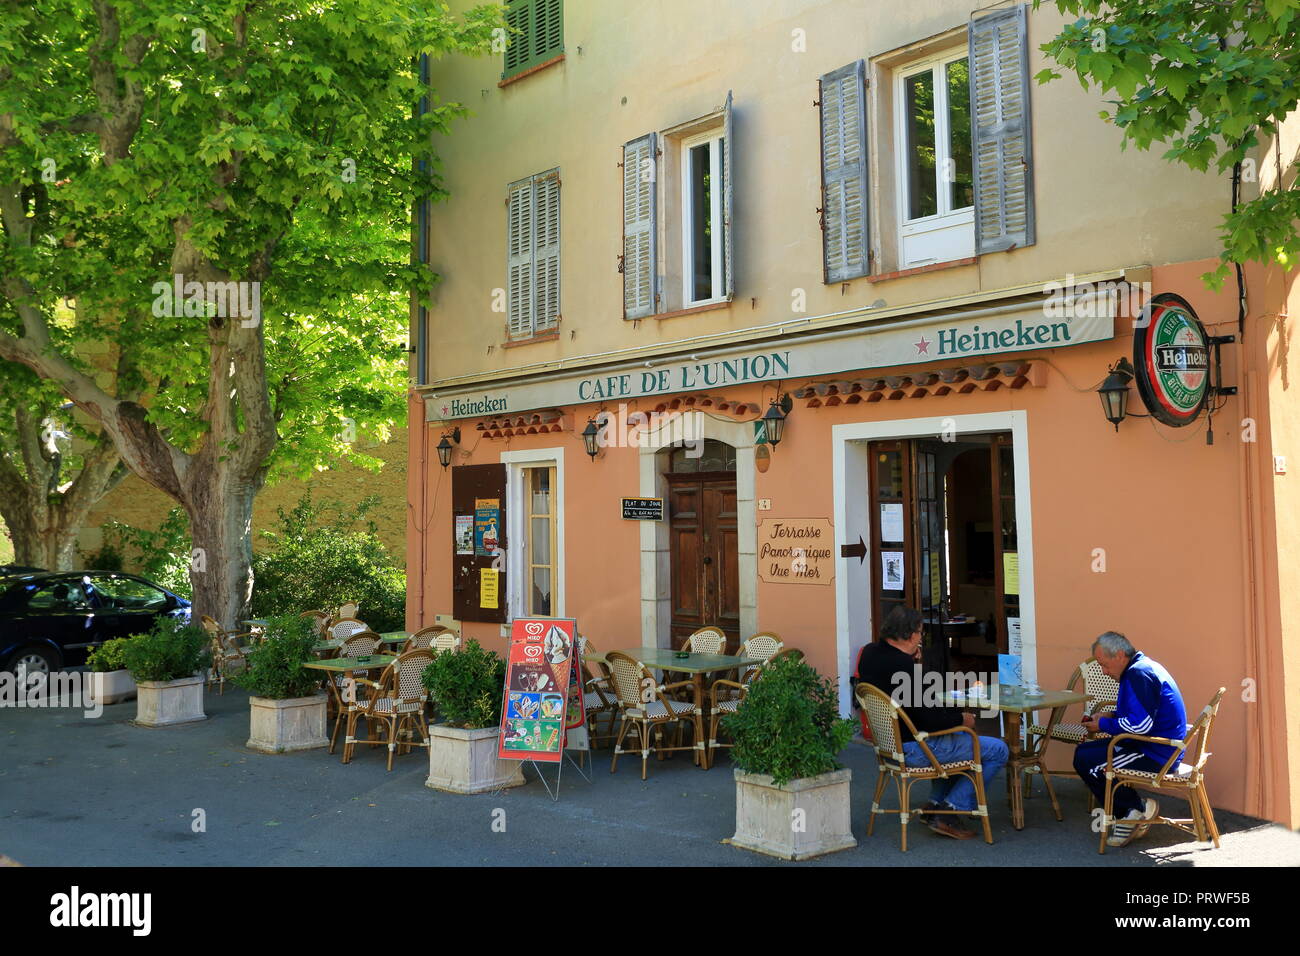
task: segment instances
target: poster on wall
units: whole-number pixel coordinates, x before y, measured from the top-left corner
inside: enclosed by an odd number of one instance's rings
[[[900,551],[885,551],[881,553],[882,577],[882,589],[887,590],[904,590],[904,553]]]
[[[474,555],[482,557],[490,557],[500,542],[500,500],[495,498],[476,498],[474,520]]]
[[[494,568],[485,568],[480,570],[480,596],[479,607],[487,609],[497,609],[499,605],[499,571]]]
[[[456,515],[454,535],[455,551],[456,555],[472,555],[474,551],[474,515]]]
[[[1017,552],[1004,552],[1003,561],[1004,593],[1008,595],[1019,595],[1019,569]]]
[[[555,618],[535,619],[516,618],[512,623],[498,751],[498,758],[550,762],[560,762],[565,744],[565,725],[571,712],[565,701],[569,696],[576,633],[576,620]]]
[[[1008,634],[1008,649],[1010,654],[1018,656],[1022,654],[1022,642],[1020,626],[1021,622],[1020,617],[1007,617],[1006,621]]]
[[[998,654],[998,666],[999,672],[998,683],[1002,686],[1022,686],[1022,656],[1015,654]]]

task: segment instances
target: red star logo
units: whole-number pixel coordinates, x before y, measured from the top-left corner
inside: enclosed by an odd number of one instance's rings
[[[924,336],[916,343],[914,343],[918,351],[918,354],[928,354],[928,349],[931,343],[924,338]]]
[[[449,410],[448,406],[444,404],[442,407],[442,412],[444,415],[448,414]]]

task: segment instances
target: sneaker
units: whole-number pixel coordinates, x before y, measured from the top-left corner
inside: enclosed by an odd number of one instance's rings
[[[1154,799],[1145,798],[1144,807],[1140,810],[1136,809],[1131,811],[1119,822],[1112,827],[1111,834],[1107,840],[1107,846],[1122,847],[1145,835],[1149,829],[1149,823],[1144,822],[1152,819],[1158,814],[1158,804]]]
[[[921,823],[929,827],[935,818],[931,816],[932,811],[943,809],[938,802],[930,801],[918,812],[918,818]]]

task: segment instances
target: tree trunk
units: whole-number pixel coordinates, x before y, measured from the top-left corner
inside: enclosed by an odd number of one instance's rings
[[[73,570],[76,563],[76,547],[80,524],[70,527],[57,521],[59,514],[46,511],[45,517],[52,520],[40,521],[34,512],[24,510],[16,513],[1,508],[4,512],[4,519],[13,540],[15,564],[42,568],[50,570]]]
[[[254,499],[262,484],[260,477],[252,481],[240,481],[224,463],[213,468],[193,469],[188,477],[181,502],[189,517],[192,539],[191,572],[193,614],[196,624],[200,615],[210,615],[224,628],[244,630],[240,622],[248,617],[253,582],[252,569],[251,524]]]

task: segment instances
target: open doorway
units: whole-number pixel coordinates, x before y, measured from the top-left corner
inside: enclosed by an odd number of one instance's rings
[[[998,655],[1022,653],[1014,446],[1009,431],[982,435],[963,435],[960,440],[900,439],[870,441],[868,455],[872,621],[880,622],[892,606],[903,604],[920,608],[925,620],[925,652],[931,666],[954,670],[998,673]]]

